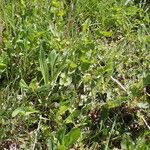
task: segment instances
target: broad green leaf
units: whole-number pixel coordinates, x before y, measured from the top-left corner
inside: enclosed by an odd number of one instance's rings
[[[36,78],[35,78],[33,79],[32,79],[29,85],[29,88],[33,90],[31,91],[35,91],[34,92],[38,90],[38,82]]]
[[[119,106],[123,103],[127,101],[128,99],[128,97],[122,97],[115,100],[109,101],[106,103],[106,105],[108,108],[113,108]]]
[[[0,71],[5,69],[6,68],[6,64],[0,62]]]
[[[23,79],[21,79],[20,82],[20,87],[25,90],[28,90],[29,88],[29,87]]]
[[[90,65],[89,61],[88,63],[82,63],[81,66],[82,71],[84,72],[89,69]]]
[[[72,145],[76,143],[76,142],[79,138],[81,134],[81,132],[79,128],[73,128],[65,137],[64,142],[66,147],[70,147]]]
[[[67,148],[63,145],[59,145],[58,148],[58,150],[66,150]]]
[[[144,87],[145,86],[150,85],[150,74],[148,74],[143,80]]]
[[[72,115],[69,115],[66,119],[66,121],[65,119],[66,124],[72,123],[73,122],[73,118]]]
[[[56,135],[58,142],[59,140],[60,145],[63,145],[64,143],[65,129],[64,130],[63,128],[59,130]]]
[[[56,150],[57,149],[55,143],[54,145],[54,141],[49,137],[47,140],[47,150]]]
[[[73,62],[71,62],[69,66],[71,66],[69,67],[73,69],[77,67],[77,64]]]
[[[108,37],[112,37],[112,35],[113,35],[111,31],[102,31],[100,32],[103,36]]]
[[[24,6],[22,7],[26,7],[25,2],[24,0],[21,0],[21,4]]]
[[[72,80],[72,78],[67,76],[67,75],[63,73],[61,74],[60,83],[59,81],[60,85],[62,85],[67,86],[71,84]]]
[[[75,117],[76,118],[79,116],[80,112],[79,110],[77,110],[73,111],[66,119],[65,122],[68,123],[72,123]]]
[[[104,106],[103,108],[102,106],[101,115],[101,120],[106,120],[108,116],[108,108]]]
[[[87,56],[82,55],[80,59],[83,63],[90,63],[90,61],[85,57]]]
[[[12,117],[16,117],[18,114],[23,112],[24,110],[22,108],[19,108],[15,109],[12,113]]]
[[[39,87],[39,91],[41,92],[45,92],[49,90],[50,89],[50,85],[43,85]]]
[[[149,103],[147,102],[141,102],[137,104],[138,107],[144,109],[149,108]]]
[[[86,74],[83,76],[83,80],[85,83],[89,83],[92,79],[92,78],[91,74]]]
[[[18,114],[22,114],[23,116],[27,116],[33,113],[38,113],[38,111],[31,107],[22,107],[15,109],[12,113],[12,117],[14,117],[18,115]]]
[[[65,111],[67,111],[69,109],[68,106],[62,105],[64,106],[61,106],[58,112],[58,114],[62,115],[63,113],[64,115]]]

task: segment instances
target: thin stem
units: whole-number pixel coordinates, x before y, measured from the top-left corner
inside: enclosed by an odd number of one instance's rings
[[[150,131],[150,127],[144,117],[142,115],[142,119],[145,124]]]
[[[34,142],[32,148],[32,150],[35,150],[35,148],[37,141],[38,133],[40,129],[41,121],[41,117],[40,115],[40,119],[38,123],[38,127],[36,131],[35,136]]]
[[[115,82],[126,92],[128,91],[126,89],[118,80],[111,76],[111,79]]]

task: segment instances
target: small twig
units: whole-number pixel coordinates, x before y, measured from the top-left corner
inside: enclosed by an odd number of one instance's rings
[[[142,115],[142,119],[149,130],[150,130],[150,127],[144,117]]]
[[[126,92],[127,92],[126,88],[116,79],[111,76],[111,79],[115,82]]]

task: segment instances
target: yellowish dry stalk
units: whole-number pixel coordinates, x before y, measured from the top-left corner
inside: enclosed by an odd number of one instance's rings
[[[4,27],[4,21],[3,23],[2,19],[0,19],[0,44],[2,44],[2,35]]]

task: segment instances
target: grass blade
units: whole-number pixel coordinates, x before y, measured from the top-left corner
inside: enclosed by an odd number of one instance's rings
[[[48,84],[49,82],[49,70],[47,65],[47,61],[45,55],[45,53],[42,47],[41,46],[39,58],[40,68],[44,81],[45,84]]]

